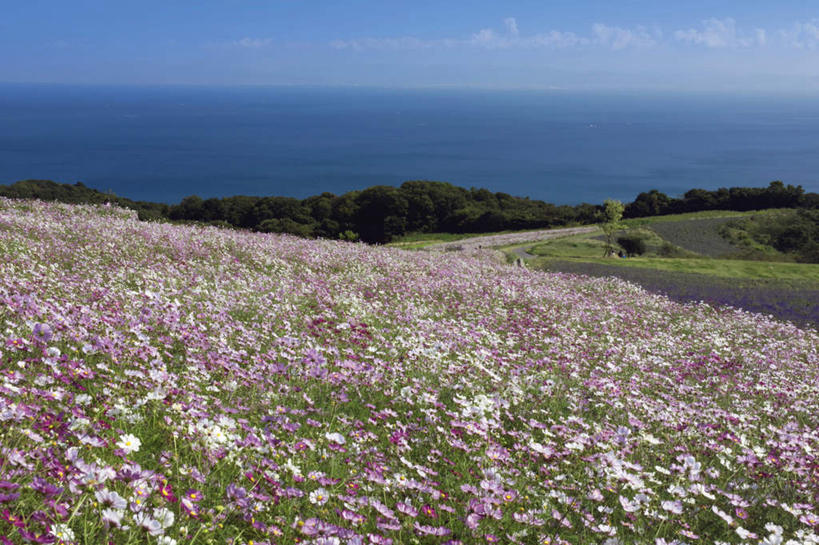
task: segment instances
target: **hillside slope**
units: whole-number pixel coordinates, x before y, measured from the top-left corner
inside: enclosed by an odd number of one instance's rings
[[[746,312],[675,303],[620,281],[538,273],[454,253],[436,254],[208,228],[146,223],[119,209],[0,200],[0,317],[4,337],[0,373],[0,504],[0,535],[11,542],[222,543],[567,543],[708,541],[747,542],[773,534],[807,543],[819,520],[819,336]]]

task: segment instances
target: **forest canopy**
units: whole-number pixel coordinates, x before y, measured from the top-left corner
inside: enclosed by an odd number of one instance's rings
[[[173,205],[144,201],[136,201],[90,188],[81,183],[61,184],[47,180],[23,180],[10,185],[0,185],[0,196],[59,201],[69,203],[111,203],[138,211],[139,219],[201,222],[265,232],[283,232],[305,237],[341,238],[382,244],[409,232],[481,233],[508,230],[521,230],[596,223],[603,220],[604,206],[594,204],[558,205],[481,188],[466,189],[445,182],[429,181],[406,181],[398,187],[380,185],[339,195],[324,193],[303,199],[277,196],[237,196],[204,199],[194,194]],[[638,195],[633,202],[626,204],[623,217],[629,218],[708,210],[754,210],[772,208],[819,209],[819,194],[805,192],[801,186],[786,185],[778,180],[763,188],[738,187],[714,190],[692,189],[679,198],[673,198],[655,189]]]

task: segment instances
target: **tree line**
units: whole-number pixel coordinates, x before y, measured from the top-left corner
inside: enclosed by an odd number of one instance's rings
[[[0,196],[15,198],[32,198],[70,203],[111,203],[138,211],[139,219],[199,222],[265,232],[289,233],[301,236],[365,241],[369,243],[384,243],[409,232],[475,233],[543,228],[597,223],[605,220],[604,206],[586,203],[575,205],[556,205],[542,201],[476,188],[467,189],[437,181],[408,181],[397,187],[380,185],[339,195],[324,193],[303,199],[275,196],[237,196],[204,199],[196,195],[187,197],[173,205],[144,201],[137,201],[92,189],[79,182],[75,184],[61,184],[46,180],[23,180],[7,186],[0,185]],[[772,208],[819,208],[819,194],[804,192],[803,188],[775,181],[766,188],[734,188],[712,191],[692,189],[679,198],[672,198],[656,190],[641,194],[625,207],[623,217],[627,218],[716,209],[745,210]]]
[[[806,193],[801,186],[786,185],[780,181],[773,181],[766,187],[742,187],[722,188],[715,190],[691,189],[679,198],[672,198],[656,190],[640,193],[634,201],[625,207],[623,217],[631,218],[714,210],[725,210],[746,211],[776,208],[797,208],[814,209],[819,208],[819,193]]]

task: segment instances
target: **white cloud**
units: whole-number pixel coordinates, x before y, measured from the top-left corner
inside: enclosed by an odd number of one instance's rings
[[[541,47],[564,48],[587,45],[592,42],[587,38],[581,37],[572,32],[553,31],[547,33],[534,35],[528,40],[533,47]]]
[[[592,28],[595,43],[617,50],[623,49],[629,47],[651,47],[656,45],[658,40],[661,36],[661,32],[655,29],[652,34],[642,26],[632,29],[626,29],[614,26],[610,26],[600,23],[595,23]]]
[[[552,31],[526,36],[520,35],[516,22],[513,18],[508,18],[506,22],[507,35],[497,34],[493,29],[483,29],[476,33],[464,43],[470,45],[489,49],[516,48],[564,48],[591,44],[591,40],[579,36],[571,32]]]
[[[808,49],[813,50],[819,48],[819,19],[815,19],[807,22],[796,22],[791,29],[780,30],[779,34],[784,41],[786,45],[800,49]]]
[[[507,31],[509,35],[516,37],[519,35],[519,32],[516,20],[514,17],[508,17],[504,21]]]
[[[598,23],[592,26],[592,36],[582,36],[573,32],[553,30],[547,32],[528,35],[521,35],[516,19],[510,16],[504,20],[504,30],[499,32],[491,28],[481,29],[465,39],[448,38],[442,39],[426,40],[414,37],[382,38],[367,38],[348,40],[337,40],[330,42],[330,46],[336,49],[366,50],[371,49],[392,49],[399,50],[424,49],[440,47],[475,47],[488,49],[529,48],[547,48],[558,49],[587,46],[601,46],[617,50],[632,47],[651,47],[657,44],[663,34],[657,29],[650,31],[643,27],[628,29]]]
[[[508,49],[548,49],[603,48],[617,51],[632,48],[648,49],[661,45],[681,44],[716,49],[747,49],[767,46],[819,50],[819,19],[795,23],[791,28],[767,30],[762,28],[740,29],[733,18],[710,18],[702,21],[700,27],[677,30],[665,35],[660,28],[641,26],[628,27],[612,26],[602,23],[594,23],[586,35],[569,31],[553,30],[531,34],[522,34],[516,17],[506,17],[500,29],[484,28],[465,38],[449,38],[427,39],[410,36],[336,40],[329,43],[332,48],[343,50],[415,50],[453,48]],[[260,48],[272,45],[272,38],[244,38],[230,44],[247,48]]]
[[[697,29],[678,30],[673,34],[678,41],[694,45],[701,45],[711,48],[742,48],[765,44],[767,40],[765,29],[755,29],[753,35],[749,36],[737,29],[735,20],[731,18],[720,19],[710,18],[702,22],[701,28]]]
[[[508,38],[497,34],[491,29],[482,29],[473,35],[469,41],[470,44],[488,48],[504,48],[509,46],[511,42]]]
[[[254,38],[246,37],[232,43],[234,46],[253,49],[257,49],[261,48],[266,47],[272,44],[273,40],[272,38]]]

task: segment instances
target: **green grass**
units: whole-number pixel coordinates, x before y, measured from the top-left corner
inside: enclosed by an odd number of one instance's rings
[[[604,252],[605,244],[603,241],[594,239],[593,237],[600,236],[599,231],[590,233],[558,238],[537,245],[528,250],[532,254],[540,256],[557,257],[579,257],[588,258],[601,257]],[[527,246],[525,245],[515,245],[518,246]]]
[[[581,257],[566,255],[553,255],[536,259],[532,266],[539,268],[547,265],[551,258],[559,258],[565,261],[578,261],[625,267],[647,268],[666,271],[697,273],[726,278],[794,280],[819,283],[819,265],[781,262],[769,262],[700,258],[677,258],[637,257],[625,259],[600,257],[599,255]]]
[[[637,227],[659,222],[683,221],[710,218],[733,217],[744,217],[759,213],[759,211],[740,211],[718,210],[678,214],[674,214],[641,218],[626,219],[621,222],[628,227]]]
[[[538,256],[530,265],[535,268],[548,267],[549,262],[557,260],[594,263],[620,267],[643,268],[674,272],[696,273],[725,278],[752,279],[774,279],[814,283],[819,282],[819,265],[794,263],[785,261],[757,261],[737,259],[711,258],[678,248],[679,252],[671,257],[663,257],[656,253],[665,240],[651,228],[651,224],[688,221],[705,220],[721,217],[739,217],[750,216],[760,212],[709,211],[629,220],[623,222],[630,232],[638,232],[644,235],[649,249],[645,255],[628,259],[608,258],[603,257],[605,245],[598,232],[570,236],[546,241],[529,248],[528,252]],[[710,233],[701,233],[703,246],[707,246],[706,235]],[[691,232],[695,234],[700,230],[692,227]]]
[[[407,249],[415,249],[438,243],[452,242],[468,238],[490,236],[516,232],[539,231],[547,228],[539,228],[530,230],[512,231],[508,230],[504,231],[480,233],[426,233],[418,232],[408,233],[395,239],[387,245]],[[624,227],[633,228],[659,222],[680,221],[705,218],[726,217],[739,217],[748,216],[759,212],[715,211],[703,211],[691,213],[678,214],[641,218],[628,219],[623,221]]]

